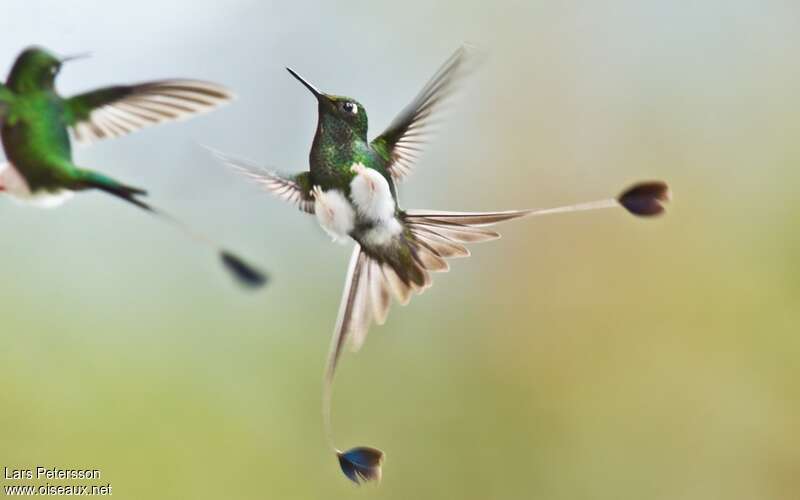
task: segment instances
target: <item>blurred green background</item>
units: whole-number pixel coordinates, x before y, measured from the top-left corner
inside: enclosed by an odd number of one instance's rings
[[[792,499],[800,492],[800,280],[797,196],[800,118],[800,8],[796,2],[754,0],[565,2],[523,1],[290,2],[193,0],[123,2],[7,0],[3,4],[1,64],[8,68],[19,50],[36,42],[62,54],[90,50],[94,58],[64,67],[58,87],[66,95],[105,84],[193,76],[227,84],[240,96],[231,106],[188,122],[155,128],[74,152],[78,163],[150,189],[152,200],[229,244],[273,272],[272,286],[260,293],[245,293],[232,284],[210,255],[167,227],[101,194],[84,194],[58,211],[40,211],[0,200],[0,318],[0,467],[98,467],[118,498],[148,498],[623,499]],[[606,197],[636,179],[662,178],[671,182],[676,197],[667,218],[639,221],[617,210],[508,223],[501,241],[477,247],[407,308],[395,307],[386,326],[374,329],[362,353],[344,357],[335,388],[334,418],[340,446],[374,444],[388,453],[382,486],[357,489],[342,477],[322,435],[320,409],[321,376],[350,248],[331,244],[314,221],[215,164],[199,142],[288,171],[304,170],[316,121],[314,100],[282,69],[289,64],[324,90],[357,97],[369,111],[372,135],[380,131],[463,40],[479,46],[488,56],[400,194],[404,207],[470,210],[542,207]]]

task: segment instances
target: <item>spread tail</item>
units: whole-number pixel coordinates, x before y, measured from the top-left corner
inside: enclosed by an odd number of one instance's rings
[[[413,293],[420,293],[431,285],[430,272],[445,272],[450,268],[445,259],[468,256],[469,252],[463,244],[493,240],[501,236],[496,232],[480,227],[527,215],[527,211],[472,213],[434,212],[426,211],[417,213],[405,212],[401,219],[406,229],[386,245],[367,248],[356,244],[350,261],[338,317],[332,340],[323,383],[322,410],[325,433],[331,447],[336,452],[342,472],[352,481],[357,483],[380,480],[384,453],[376,448],[361,446],[342,452],[335,446],[331,418],[331,405],[333,381],[339,358],[346,344],[353,350],[359,350],[372,323],[383,324],[388,314],[392,296],[403,305],[408,303]]]
[[[82,175],[81,187],[97,189],[112,195],[156,216],[172,225],[194,240],[212,248],[217,252],[223,265],[239,283],[250,288],[259,288],[267,282],[268,276],[233,253],[225,249],[203,234],[199,233],[171,215],[152,206],[139,198],[148,194],[145,190],[129,186],[118,182],[108,177],[93,171],[83,170]]]
[[[331,416],[332,385],[338,361],[345,346],[357,351],[363,343],[372,323],[383,324],[388,314],[392,296],[403,305],[407,304],[414,293],[420,293],[431,285],[430,272],[448,272],[449,265],[446,259],[470,256],[470,252],[464,245],[498,239],[500,234],[486,227],[513,219],[562,213],[621,207],[633,215],[646,217],[658,215],[664,211],[663,203],[671,199],[667,185],[661,182],[648,182],[635,185],[616,198],[554,208],[484,212],[455,212],[424,210],[408,210],[399,215],[404,230],[383,245],[355,246],[348,270],[337,322],[332,339],[323,383],[322,410],[325,433],[330,445],[337,455],[343,473],[355,483],[380,479],[384,455],[380,450],[369,447],[358,447],[341,453],[334,444]]]
[[[485,228],[498,223],[519,218],[612,208],[623,208],[631,214],[640,217],[650,217],[660,215],[665,212],[664,203],[671,200],[671,193],[666,183],[659,181],[637,183],[624,191],[618,197],[552,208],[482,212],[458,212],[423,210],[408,210],[401,215],[407,232],[403,241],[409,248],[412,259],[407,260],[416,268],[410,275],[423,275],[422,284],[413,280],[400,280],[411,289],[397,299],[404,303],[411,291],[420,292],[430,285],[429,272],[447,271],[449,267],[444,258],[469,256],[469,252],[464,244],[482,242],[500,238],[500,233]],[[382,259],[396,271],[400,268],[390,259]]]

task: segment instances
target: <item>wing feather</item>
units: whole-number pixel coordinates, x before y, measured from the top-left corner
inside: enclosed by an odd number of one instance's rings
[[[295,205],[301,210],[310,214],[314,214],[314,200],[310,193],[311,187],[307,172],[290,177],[285,176],[265,169],[248,160],[234,157],[213,149],[207,148],[216,158],[237,172],[248,178],[279,198]]]
[[[470,50],[469,46],[462,46],[446,61],[410,104],[406,106],[383,133],[373,140],[372,144],[380,152],[385,154],[390,163],[388,168],[393,178],[398,181],[409,175],[437,121],[437,117],[443,104],[458,88],[458,84],[467,72]]]
[[[122,136],[145,127],[169,121],[183,119],[199,113],[207,112],[232,99],[233,95],[223,87],[209,82],[176,79],[150,82],[140,84],[107,87],[74,96],[66,100],[65,117],[74,138],[80,142],[89,142]]]

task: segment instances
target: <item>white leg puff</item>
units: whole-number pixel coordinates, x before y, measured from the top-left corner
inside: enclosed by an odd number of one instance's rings
[[[388,182],[378,171],[366,167],[362,164],[356,163],[350,169],[357,174],[350,184],[352,200],[360,216],[366,219],[374,221],[386,221],[395,217],[395,203]]]
[[[11,199],[26,205],[29,205],[41,208],[53,208],[62,204],[71,198],[75,193],[68,190],[48,191],[32,192],[26,180],[16,169],[11,163],[0,163],[0,193],[8,195]]]
[[[355,212],[344,194],[335,189],[324,191],[318,186],[314,186],[312,193],[314,200],[315,214],[320,225],[332,238],[334,241],[342,243],[347,242],[350,234],[355,225]]]

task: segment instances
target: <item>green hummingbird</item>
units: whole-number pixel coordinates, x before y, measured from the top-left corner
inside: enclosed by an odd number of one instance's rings
[[[147,126],[183,118],[193,114],[210,110],[230,100],[232,96],[225,88],[208,82],[178,79],[105,87],[67,98],[61,97],[55,89],[55,81],[64,63],[87,56],[57,57],[43,48],[31,47],[23,51],[17,58],[4,85],[0,83],[0,134],[8,162],[0,166],[0,191],[18,200],[44,207],[59,206],[76,192],[94,189],[110,194],[164,219],[185,231],[196,240],[212,246],[219,254],[224,264],[238,280],[250,286],[259,286],[265,282],[265,275],[230,252],[223,249],[204,236],[191,230],[170,216],[141,200],[147,191],[123,183],[101,173],[80,167],[73,162],[71,136],[78,141],[85,142],[120,136]]]
[[[468,64],[470,49],[462,46],[450,57],[416,97],[381,134],[370,141],[368,137],[368,119],[365,107],[353,98],[323,93],[291,69],[286,69],[309,90],[317,100],[318,122],[309,157],[310,170],[294,175],[285,175],[259,168],[256,164],[212,150],[219,159],[281,198],[297,205],[302,211],[315,215],[323,229],[336,241],[355,241],[324,377],[323,390],[323,415],[327,439],[337,456],[343,473],[354,482],[380,480],[384,453],[375,448],[363,446],[341,452],[334,444],[330,419],[330,406],[332,383],[338,360],[346,343],[355,351],[363,344],[371,323],[382,324],[386,321],[392,297],[405,306],[412,294],[421,292],[431,285],[430,273],[448,271],[447,259],[469,256],[466,244],[498,239],[500,235],[487,226],[517,218],[621,206],[637,216],[659,215],[670,195],[667,184],[656,181],[637,184],[616,198],[555,208],[482,212],[459,212],[400,209],[395,185],[410,173],[438,114],[472,64]]]

